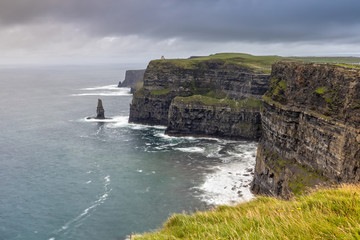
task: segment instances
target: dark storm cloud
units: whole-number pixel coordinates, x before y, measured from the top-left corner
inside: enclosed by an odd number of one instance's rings
[[[159,39],[168,38],[180,38],[213,42],[224,41],[290,42],[299,41],[319,41],[356,42],[360,40],[360,0],[233,0],[15,0],[0,0],[0,24],[4,26],[21,25],[40,22],[69,23],[95,36],[138,35],[142,37]]]

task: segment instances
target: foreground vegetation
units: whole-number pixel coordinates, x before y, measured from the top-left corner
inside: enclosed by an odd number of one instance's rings
[[[295,198],[291,201],[280,200],[272,197],[259,197],[252,201],[234,206],[221,206],[214,210],[206,212],[198,212],[192,215],[180,214],[176,214],[171,217],[158,232],[134,236],[134,239],[245,239],[360,239],[360,185],[345,185],[332,189],[324,189],[318,190],[308,195],[300,196]]]

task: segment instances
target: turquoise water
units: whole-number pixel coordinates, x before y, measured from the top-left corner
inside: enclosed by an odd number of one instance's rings
[[[213,204],[229,203],[233,201],[249,199],[248,184],[251,180],[249,172],[253,166],[256,143],[250,142],[238,142],[212,139],[178,138],[165,136],[163,127],[149,127],[127,123],[129,108],[132,96],[128,93],[129,89],[119,89],[114,85],[124,77],[125,69],[133,69],[146,67],[140,64],[125,66],[58,67],[34,67],[30,68],[10,67],[0,69],[0,91],[1,95],[0,114],[0,239],[22,239],[26,240],[51,239],[88,239],[122,239],[134,232],[150,231],[159,227],[171,214],[184,211],[189,212],[206,209]],[[84,120],[88,116],[95,115],[97,98],[102,98],[106,116],[114,119],[102,122]]]

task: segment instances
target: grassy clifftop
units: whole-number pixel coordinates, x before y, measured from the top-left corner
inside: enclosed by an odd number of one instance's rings
[[[281,60],[285,60],[305,62],[324,63],[335,64],[347,67],[359,68],[360,58],[358,57],[283,57],[274,55],[264,56],[255,56],[250,54],[240,53],[218,53],[208,56],[194,57],[186,59],[177,59],[155,60],[151,61],[150,65],[154,68],[158,68],[160,69],[165,66],[178,68],[183,69],[196,69],[207,70],[210,66],[204,63],[210,63],[231,64],[237,66],[241,66],[245,67],[268,74],[271,72],[271,65],[277,61]]]
[[[216,210],[205,212],[199,212],[191,215],[179,214],[173,215],[158,232],[145,234],[135,237],[134,239],[239,239],[336,239],[360,239],[360,185],[344,185],[333,189],[324,189],[316,191],[309,195],[297,197],[291,201],[285,201],[270,197],[259,197],[252,201],[234,207],[226,206],[220,206]]]
[[[215,65],[216,63],[225,65],[230,64],[237,66],[247,67],[254,70],[266,73],[270,73],[271,69],[271,64],[278,60],[284,59],[279,56],[256,56],[248,54],[238,53],[220,53],[208,56],[198,57],[186,59],[175,59],[157,60],[153,60],[150,64],[152,68],[161,68],[165,66],[174,67],[184,69],[196,69],[207,70],[213,62]]]

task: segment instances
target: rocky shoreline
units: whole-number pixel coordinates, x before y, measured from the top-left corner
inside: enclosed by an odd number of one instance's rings
[[[254,177],[251,188],[254,193],[280,196],[286,198],[304,192],[307,188],[325,184],[360,182],[360,69],[330,64],[319,64],[294,61],[281,61],[273,64],[271,75],[244,65],[242,61],[240,65],[221,59],[195,58],[182,61],[176,60],[152,60],[145,72],[143,87],[135,92],[130,109],[129,122],[151,125],[162,125],[167,127],[166,134],[174,136],[204,136],[231,139],[259,140]]]

